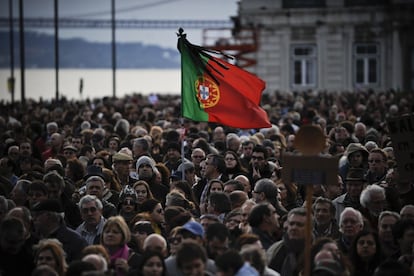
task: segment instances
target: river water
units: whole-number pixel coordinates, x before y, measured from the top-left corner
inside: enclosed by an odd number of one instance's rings
[[[139,93],[146,95],[151,93],[162,94],[179,94],[181,87],[180,80],[181,76],[180,69],[119,69],[116,73],[116,96],[121,97],[128,94]],[[112,69],[60,69],[59,74],[59,95],[71,99],[97,98],[107,96],[112,96]],[[54,69],[25,69],[25,98],[37,100],[41,98],[48,100],[55,98],[56,90],[55,77],[55,73]],[[0,100],[11,101],[11,95],[8,91],[7,80],[10,75],[10,70],[6,69],[0,69]],[[20,70],[16,69],[14,73],[15,79],[15,101],[21,100]],[[80,95],[80,86],[81,78],[83,81],[83,91]]]

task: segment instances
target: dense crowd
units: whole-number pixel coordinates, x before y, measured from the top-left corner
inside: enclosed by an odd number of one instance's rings
[[[414,180],[401,177],[386,121],[414,112],[414,93],[364,91],[335,93],[306,91],[299,93],[271,93],[263,96],[262,104],[272,124],[270,129],[237,129],[205,122],[194,122],[180,117],[180,96],[164,95],[133,95],[120,99],[106,98],[82,101],[28,101],[24,103],[0,104],[0,275],[175,275],[395,275],[414,275]],[[319,155],[338,159],[337,181],[322,181],[309,189],[298,183],[284,181],[284,155],[301,155],[295,144],[295,137],[302,125],[314,125],[326,136],[325,147]]]

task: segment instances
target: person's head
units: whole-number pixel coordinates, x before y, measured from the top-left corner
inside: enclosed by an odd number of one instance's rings
[[[224,158],[221,156],[217,154],[208,154],[206,160],[206,166],[204,171],[204,175],[207,179],[211,179],[216,178],[221,174],[225,172],[226,168]]]
[[[237,169],[239,170],[241,169],[240,162],[239,158],[236,152],[232,151],[227,151],[224,156],[224,158],[227,170]]]
[[[155,223],[160,224],[164,223],[165,219],[164,214],[164,210],[161,204],[158,200],[154,199],[149,199],[145,201],[144,201],[141,206],[141,211],[143,212],[147,212],[150,216],[151,220]]]
[[[43,180],[45,183],[48,189],[48,197],[50,198],[59,199],[61,196],[64,190],[65,186],[65,182],[62,176],[60,175],[55,171],[51,171],[44,175]]]
[[[253,192],[253,198],[256,202],[257,203],[268,202],[275,206],[278,206],[277,200],[278,192],[278,188],[274,182],[270,179],[268,178],[265,178],[258,180],[255,185]]]
[[[98,254],[88,254],[82,258],[82,261],[87,262],[88,262],[94,265],[96,269],[96,271],[105,273],[108,269],[108,264],[106,260],[102,255]]]
[[[239,175],[235,177],[234,180],[236,180],[242,183],[244,188],[244,191],[248,194],[250,194],[251,190],[251,185],[249,179],[244,175]]]
[[[289,239],[296,240],[300,240],[305,238],[305,233],[304,228],[305,230],[306,216],[306,209],[301,207],[300,207],[290,210],[287,216],[287,234]]]
[[[219,256],[225,252],[229,247],[229,242],[230,234],[227,228],[224,224],[220,223],[214,223],[209,225],[206,232],[205,239],[206,246],[207,252],[209,258],[215,260]]]
[[[335,214],[335,207],[330,199],[329,199],[322,197],[318,197],[315,201],[312,206],[314,217],[315,223],[318,225],[327,225],[333,221]]]
[[[380,244],[379,242],[378,235],[374,231],[361,230],[355,237],[351,246],[350,250],[351,260],[355,260],[358,259],[364,262],[369,261],[374,258],[379,258],[381,254]]]
[[[255,205],[252,209],[248,217],[249,226],[260,229],[267,232],[272,232],[276,230],[280,227],[279,222],[279,216],[276,211],[275,207],[269,203],[263,203]]]
[[[131,164],[133,159],[132,158],[129,154],[118,152],[112,156],[113,167],[116,172],[119,176],[124,177],[129,174]]]
[[[366,182],[364,178],[364,173],[363,169],[350,169],[347,175],[345,180],[346,184],[347,194],[354,200],[360,199],[359,198],[361,193],[365,186]]]
[[[142,156],[137,160],[136,165],[136,169],[138,176],[140,180],[150,181],[153,179],[155,172],[155,161],[151,158],[147,156]]]
[[[123,246],[130,241],[131,234],[127,224],[122,216],[113,216],[108,218],[104,225],[101,237],[101,244],[108,248],[114,249],[119,248]]]
[[[223,191],[228,194],[230,194],[232,192],[237,190],[242,191],[244,190],[244,187],[242,183],[237,180],[231,179],[224,183],[224,189]]]
[[[241,207],[242,221],[243,224],[246,224],[248,222],[248,218],[252,209],[256,204],[254,200],[249,199],[245,201]]]
[[[414,205],[408,204],[410,205],[406,205],[401,209],[400,213],[401,219],[406,219],[413,220],[414,222]]]
[[[206,267],[207,259],[207,255],[203,247],[199,244],[193,241],[184,241],[178,249],[177,251],[176,258],[177,266],[184,276],[204,275],[204,271]]]
[[[200,148],[194,148],[192,151],[191,156],[191,160],[194,164],[195,166],[199,166],[201,161],[204,160],[206,155],[204,151]]]
[[[29,207],[31,207],[43,200],[46,200],[48,197],[48,189],[45,183],[41,180],[35,180],[28,186],[27,195],[28,195]]]
[[[61,242],[55,239],[43,239],[45,240],[40,240],[38,244],[36,245],[35,250],[34,261],[36,266],[47,265],[53,268],[60,275],[64,275],[68,265],[67,265],[65,257],[65,253],[62,246]]]
[[[324,196],[332,200],[339,196],[343,193],[344,183],[341,176],[339,174],[337,177],[337,181],[333,182],[329,182],[322,186],[322,188],[324,191]]]
[[[226,276],[237,275],[238,271],[241,269],[244,264],[244,261],[240,254],[235,250],[232,249],[227,251],[220,256],[216,259],[215,263],[217,267],[218,271],[217,275],[222,276]]]
[[[229,197],[226,193],[222,192],[214,192],[209,195],[208,199],[207,208],[207,212],[211,214],[215,214],[219,215],[220,214],[229,212],[231,209],[231,203]]]
[[[224,220],[224,223],[229,231],[234,231],[232,230],[238,229],[239,226],[242,221],[242,217],[241,210],[242,209],[238,208],[233,210],[227,214]]]
[[[253,151],[251,157],[251,164],[254,168],[258,169],[262,169],[266,166],[268,157],[268,152],[266,148],[260,145],[256,145],[253,149]]]
[[[183,240],[192,240],[197,242],[201,245],[203,245],[204,239],[205,231],[202,225],[200,223],[191,220],[186,223],[179,229],[178,234],[181,235]]]
[[[408,254],[412,254],[412,248],[414,241],[414,221],[410,220],[408,220],[402,219],[404,220],[400,220],[395,223],[392,229],[392,233],[395,241],[399,247],[400,249],[401,255]]]
[[[28,189],[32,181],[21,179],[16,182],[16,183],[12,189],[10,194],[9,196],[17,206],[24,206],[26,203],[28,199]]]
[[[251,157],[255,143],[252,141],[248,140],[242,143],[242,153],[243,157]]]
[[[60,224],[62,220],[63,210],[62,205],[59,200],[55,199],[49,199],[42,201],[35,205],[32,209],[33,225],[37,233],[44,236],[49,236],[50,232],[56,229]]]
[[[378,148],[374,148],[369,152],[368,161],[369,171],[375,174],[380,175],[385,173],[387,168],[387,155],[382,149]]]
[[[7,214],[6,217],[14,217],[19,219],[22,221],[25,228],[27,232],[27,236],[29,236],[32,230],[32,216],[30,211],[27,207],[23,206],[13,207]],[[1,219],[0,221],[1,223]]]
[[[220,222],[217,215],[211,214],[205,214],[201,216],[200,217],[200,223],[205,231],[207,231],[208,228],[211,224]]]
[[[139,180],[133,184],[133,187],[137,194],[137,198],[138,204],[142,204],[145,200],[154,198],[151,191],[149,186],[147,182],[143,180]]]
[[[103,178],[99,176],[92,176],[88,178],[87,179],[85,182],[86,189],[86,193],[90,195],[95,195],[97,198],[102,199],[104,190],[105,188],[105,182]]]
[[[344,154],[347,158],[348,161],[351,168],[358,168],[362,166],[363,166],[366,161],[368,156],[368,152],[367,150],[362,144],[358,143],[350,143],[347,147],[345,152]]]
[[[166,268],[164,260],[164,256],[159,252],[155,251],[145,251],[141,257],[141,261],[139,266],[138,267],[139,272],[140,270],[140,275],[162,276],[166,275]]]
[[[231,203],[232,209],[240,208],[243,205],[245,201],[249,199],[248,195],[246,192],[238,190],[234,190],[236,191],[231,192],[229,196]]]
[[[143,248],[144,251],[155,251],[160,253],[164,258],[167,257],[168,252],[167,243],[167,242],[163,236],[159,234],[153,233],[146,237],[144,241]]]
[[[341,231],[343,235],[349,239],[351,239],[357,235],[363,228],[364,222],[363,223],[363,218],[361,212],[351,207],[347,207],[341,212],[340,216],[339,223],[340,232]]]
[[[82,219],[88,226],[94,226],[98,225],[102,217],[103,205],[100,199],[99,199],[94,195],[86,195],[80,199],[79,204],[79,208]]]
[[[26,235],[26,230],[23,223],[20,219],[13,217],[9,217],[4,219],[0,224],[0,247],[3,252],[7,252],[11,255],[17,255],[22,249],[25,243],[27,234]]]
[[[209,183],[209,194],[213,192],[223,192],[224,188],[224,184],[221,180],[217,179],[211,179]]]
[[[371,215],[375,216],[373,217],[378,217],[381,212],[385,210],[386,204],[386,198],[385,189],[378,185],[374,184],[372,185],[368,185],[361,193],[360,197],[360,201],[361,205],[365,208],[367,208]]]
[[[400,220],[400,216],[398,213],[391,211],[384,211],[379,215],[378,224],[378,235],[381,241],[382,242],[387,243],[391,243],[391,245],[394,241],[394,239],[392,233],[392,228],[395,223]]]
[[[132,148],[133,154],[135,157],[138,157],[148,152],[149,150],[149,144],[146,138],[141,137],[133,140],[133,144]]]
[[[138,210],[138,204],[137,195],[135,189],[134,189],[128,185],[126,185],[122,190],[119,196],[118,208],[120,213],[125,214],[129,214],[133,213],[135,214]]]

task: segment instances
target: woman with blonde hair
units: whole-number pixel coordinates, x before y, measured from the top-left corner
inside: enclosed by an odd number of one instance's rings
[[[46,265],[54,269],[60,276],[65,275],[68,266],[66,262],[65,255],[66,255],[64,251],[61,243],[56,239],[44,239],[39,241],[39,242],[35,247],[35,253],[34,260],[36,266]]]
[[[138,268],[139,262],[139,257],[134,251],[129,248],[127,244],[131,238],[131,234],[128,226],[122,216],[112,216],[106,221],[104,225],[103,230],[101,237],[101,243],[106,249],[110,256],[110,262],[109,267],[115,271],[115,275],[120,276],[126,275],[131,272]]]

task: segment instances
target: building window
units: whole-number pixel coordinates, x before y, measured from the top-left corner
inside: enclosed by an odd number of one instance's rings
[[[379,48],[377,44],[356,44],[354,47],[354,72],[355,84],[359,86],[370,86],[378,84],[379,76]]]
[[[388,0],[345,0],[344,3],[345,7],[362,6],[370,6],[385,5],[389,4],[390,1]]]
[[[313,8],[326,7],[326,1],[324,0],[283,0],[283,3],[282,1],[283,8]]]
[[[305,88],[312,87],[316,86],[316,71],[317,73],[316,46],[314,45],[292,45],[291,52],[291,82],[293,87],[298,88],[304,87]]]

